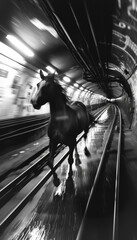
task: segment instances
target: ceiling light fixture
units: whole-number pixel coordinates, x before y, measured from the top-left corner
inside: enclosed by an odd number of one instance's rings
[[[12,35],[7,35],[6,38],[17,48],[22,52],[24,52],[22,53],[29,57],[33,57],[34,55],[34,54],[31,49],[27,47],[27,46],[14,36]]]
[[[65,77],[64,75],[63,80],[68,83],[70,82],[70,78],[66,76]]]
[[[74,87],[78,87],[79,85],[76,83],[74,83]]]
[[[49,66],[46,67],[46,68],[49,72],[53,74],[53,73],[57,74],[57,72],[53,67]]]
[[[18,53],[14,50],[5,44],[1,42],[0,43],[0,53],[5,56],[21,64],[26,64],[26,62],[24,58]]]
[[[81,87],[80,86],[80,90],[83,90],[85,88]]]
[[[40,21],[36,18],[34,18],[29,21],[39,29],[42,30],[46,30],[47,31],[56,38],[58,38],[58,35],[54,28],[50,26],[47,26]]]

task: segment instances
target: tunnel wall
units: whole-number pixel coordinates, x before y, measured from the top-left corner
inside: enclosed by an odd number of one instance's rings
[[[35,92],[37,89],[36,84],[40,81],[39,70],[39,69],[34,70],[20,64],[18,64],[14,61],[11,62],[14,63],[14,67],[9,64],[8,63],[8,57],[7,59],[7,64],[0,61],[0,110],[1,108],[0,115],[0,120],[4,120],[7,119],[24,117],[28,116],[44,114],[49,114],[50,111],[48,103],[41,107],[41,109],[39,110],[34,109],[31,103],[30,102],[31,97]],[[99,104],[103,101],[101,97],[102,96],[97,95],[91,96],[91,93],[88,91],[85,92],[84,90],[77,89],[71,86],[63,85],[62,85],[65,89],[66,90],[66,94],[69,96],[72,101],[81,101],[86,105],[88,106],[94,104]]]
[[[49,107],[47,103],[47,105],[42,107],[39,111],[34,109],[30,101],[31,96],[36,89],[36,85],[38,81],[40,81],[38,74],[34,71],[25,67],[20,64],[15,64],[17,63],[13,61],[11,62],[14,62],[14,67],[7,64],[7,65],[1,62],[0,63],[0,110],[1,108],[0,115],[0,120],[4,119],[15,118],[33,115],[43,114],[49,112]],[[8,59],[7,57],[7,61],[8,63]]]
[[[132,126],[133,132],[135,135],[137,139],[137,71],[135,71],[135,72],[130,78],[128,81],[130,85],[133,95],[133,100],[131,112],[131,116],[133,113]]]

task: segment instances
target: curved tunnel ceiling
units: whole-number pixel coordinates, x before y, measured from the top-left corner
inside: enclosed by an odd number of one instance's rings
[[[105,1],[97,0],[92,1],[88,0],[81,0],[77,1],[72,0],[66,1],[60,0],[57,5],[55,0],[48,1],[40,1],[42,7],[48,15],[59,34],[71,51],[79,63],[83,70],[83,78],[92,83],[98,83],[98,86],[105,92],[108,97],[120,97],[123,93],[123,89],[125,89],[131,97],[130,88],[127,81],[129,76],[131,76],[136,67],[137,51],[136,39],[137,37],[136,30],[137,18],[136,8],[137,3],[136,1],[120,0],[103,0]]]
[[[9,33],[17,36],[29,46],[33,49],[37,57],[31,59],[27,59],[31,65],[44,69],[47,64],[51,64],[57,70],[60,75],[64,74],[72,79],[71,85],[76,82],[93,92],[112,98],[121,96],[125,90],[131,98],[132,96],[128,80],[134,72],[136,68],[137,54],[137,0],[64,0],[2,0],[0,4],[0,25],[1,39],[7,44],[9,44],[5,37]],[[34,20],[40,21],[46,28],[39,28],[34,24]]]

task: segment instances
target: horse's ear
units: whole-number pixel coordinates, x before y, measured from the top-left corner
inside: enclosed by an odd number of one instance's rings
[[[41,69],[40,72],[40,76],[43,81],[45,78],[44,74],[43,73]]]
[[[54,82],[55,78],[55,72],[53,73],[51,73],[47,76],[49,76],[50,82]]]

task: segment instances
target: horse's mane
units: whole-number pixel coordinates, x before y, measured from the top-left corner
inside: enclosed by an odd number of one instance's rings
[[[55,78],[54,83],[56,86],[56,92],[62,95],[63,102],[65,103],[69,103],[70,105],[71,100],[69,96],[67,96],[66,90],[62,87],[58,80],[57,81]]]

